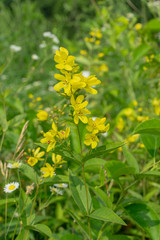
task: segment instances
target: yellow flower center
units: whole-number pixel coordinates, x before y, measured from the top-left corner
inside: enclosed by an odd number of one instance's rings
[[[15,189],[15,185],[10,185],[9,188],[9,190],[14,190]]]

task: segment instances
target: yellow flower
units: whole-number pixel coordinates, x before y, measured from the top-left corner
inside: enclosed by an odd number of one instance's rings
[[[81,49],[80,54],[86,56],[87,55],[87,51],[86,50],[82,50]]]
[[[143,66],[143,70],[146,71],[147,69],[147,67]]]
[[[138,102],[135,100],[132,102],[135,107],[138,106]]]
[[[149,64],[150,60],[148,56],[147,56],[145,56],[146,63],[147,61]]]
[[[28,162],[28,163],[30,166],[34,166],[38,161],[42,161],[45,159],[41,158],[44,156],[45,152],[44,151],[40,152],[40,147],[39,147],[35,150],[33,149],[32,153],[33,151],[33,157],[29,157]]]
[[[67,162],[63,160],[61,156],[62,155],[55,155],[55,153],[52,153],[52,160],[56,168],[59,164],[60,166],[58,167],[61,167],[61,164]]]
[[[99,58],[102,58],[104,55],[103,51],[102,53],[101,51],[98,55]]]
[[[96,147],[98,142],[99,142],[99,141],[98,137],[94,134],[93,133],[89,134],[89,133],[85,135],[85,139],[84,144],[88,146],[91,145],[92,149]]]
[[[84,77],[83,79],[86,85],[84,88],[86,92],[93,94],[97,94],[97,90],[92,87],[101,83],[101,81],[97,79],[94,75],[92,75],[86,78]]]
[[[65,131],[63,130],[62,130],[57,133],[57,137],[63,140],[67,139],[69,135],[70,131],[70,129],[68,126]]]
[[[106,118],[101,118],[103,119],[97,118],[96,117],[95,121],[91,118],[89,118],[88,122],[88,126],[87,124],[86,128],[88,131],[94,133],[92,134],[97,134],[99,132],[106,132],[109,130],[109,126],[111,125],[107,124],[106,126],[104,125],[106,120]]]
[[[101,41],[100,43],[100,40],[96,40],[95,43],[96,45],[100,45]]]
[[[33,94],[29,94],[28,96],[31,100],[32,99],[34,98]]]
[[[50,177],[48,176],[53,177],[55,170],[49,163],[44,164],[46,165],[46,167],[42,167],[41,170],[42,174],[43,172],[43,177]]]
[[[54,61],[59,64],[56,65],[56,68],[61,70],[63,69],[68,71],[72,71],[73,67],[75,63],[74,60],[75,62],[75,57],[73,56],[68,56],[69,54],[68,50],[62,47],[60,47],[60,51],[56,50],[56,55],[54,57]]]
[[[86,36],[84,40],[87,42],[89,42],[89,38],[87,37]]]
[[[122,115],[126,116],[127,117],[131,120],[134,120],[135,111],[131,108],[126,108],[122,111]]]
[[[47,120],[48,116],[48,113],[47,112],[43,110],[39,110],[37,114],[38,119],[39,121],[43,121]]]
[[[43,134],[44,138],[39,141],[42,143],[46,143],[48,144],[47,151],[48,152],[52,149],[54,149],[56,142],[55,138],[58,132],[57,129],[57,127],[53,121],[52,125],[52,129],[49,131]]]
[[[65,72],[65,76],[64,76],[60,74],[55,74],[54,77],[58,80],[59,80],[61,81],[54,86],[54,91],[55,89],[58,93],[61,89],[64,89],[64,93],[68,96],[72,96],[70,95],[73,94],[76,90],[84,88],[86,85],[87,84],[81,81],[81,76],[80,74],[76,74],[72,76],[71,73],[69,73]]]
[[[160,114],[160,100],[156,98],[154,98],[151,102],[154,107],[154,111],[157,116],[159,116]]]
[[[151,102],[153,106],[158,106],[160,103],[160,101],[156,98],[154,98]]]
[[[128,136],[126,140],[131,143],[132,143],[138,140],[139,136],[139,134],[136,134],[132,136]]]
[[[34,166],[38,161],[37,158],[31,157],[30,156],[27,162],[30,166]]]
[[[142,122],[148,120],[150,118],[147,116],[137,116],[137,121]]]
[[[88,38],[89,43],[90,42],[94,42],[94,38]]]
[[[102,32],[101,34],[100,30],[98,30],[95,35],[98,39],[101,39],[102,37]]]
[[[108,72],[109,70],[106,64],[102,64],[99,68],[98,71],[103,72]]]
[[[137,23],[135,26],[136,30],[140,30],[142,28],[142,24],[141,23]]]
[[[154,110],[156,115],[159,116],[160,114],[160,106],[155,106]]]
[[[43,99],[41,97],[37,97],[36,99],[37,101],[41,101]]]
[[[125,124],[123,118],[120,117],[117,122],[116,124],[116,128],[117,128],[119,132],[123,132],[122,131],[124,128]]]
[[[73,116],[74,116],[74,120],[75,124],[78,124],[80,119],[83,123],[87,123],[88,122],[88,118],[84,115],[89,114],[90,114],[90,111],[84,108],[88,105],[88,102],[86,101],[85,100],[82,104],[82,102],[84,98],[84,96],[82,95],[78,96],[75,101],[73,94],[72,96],[71,99],[71,107],[75,108],[74,109]]]
[[[95,36],[95,32],[93,31],[92,30],[89,34],[92,36]]]

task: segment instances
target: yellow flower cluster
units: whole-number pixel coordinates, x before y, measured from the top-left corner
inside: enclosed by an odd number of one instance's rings
[[[55,172],[56,168],[60,168],[62,167],[62,163],[66,163],[65,162],[60,155],[55,155],[55,153],[52,153],[52,160],[53,164],[52,165],[49,163],[45,163],[43,167],[42,166],[41,171],[43,175],[43,177],[53,177],[51,176],[55,175]],[[32,149],[33,156],[28,157],[28,159],[27,163],[31,166],[32,166],[32,167],[38,163],[38,161],[44,161],[44,158],[41,158],[45,155],[45,151],[40,151],[40,147],[39,146],[36,150]]]
[[[78,65],[75,64],[75,57],[71,56],[69,56],[68,50],[62,47],[60,47],[60,51],[57,50],[55,55],[54,60],[60,64],[55,65],[57,69],[59,69],[62,74],[56,74],[54,75],[55,79],[59,80],[60,82],[55,85],[54,88],[57,92],[60,92],[62,88],[64,90],[63,94],[67,96],[71,96],[78,90],[83,89],[87,92],[94,94],[98,93],[97,92],[92,86],[93,86],[97,85],[101,83],[94,75],[87,77],[87,78],[82,75],[82,73],[77,73],[78,69],[79,69]]]
[[[52,129],[45,133],[43,133],[44,138],[39,141],[42,143],[46,143],[48,144],[47,151],[48,152],[52,150],[53,148],[54,150],[55,145],[57,141],[56,142],[56,138],[60,140],[64,140],[68,138],[70,132],[70,128],[67,127],[65,131],[58,131],[58,129],[55,123],[53,121],[52,125]]]
[[[44,121],[48,119],[48,113],[47,112],[43,110],[39,110],[37,114],[37,117],[39,121]]]
[[[41,100],[43,99],[40,97],[34,97],[34,95],[33,94],[29,94],[28,96],[31,101],[29,104],[29,107],[32,108],[36,108],[38,106],[39,109],[43,108],[43,105],[39,105]]]
[[[64,161],[63,161],[61,156],[59,155],[55,155],[55,153],[52,153],[52,159],[53,165],[49,164],[50,163],[45,163],[45,167],[42,167],[41,170],[42,174],[43,172],[43,177],[53,177],[51,176],[55,175],[55,171],[57,167],[58,168],[62,167],[62,163],[66,162]]]
[[[160,100],[156,98],[154,98],[151,102],[154,107],[154,111],[157,116],[160,116]]]
[[[99,142],[99,140],[96,134],[100,133],[104,133],[108,131],[110,126],[110,124],[105,125],[106,118],[101,118],[103,119],[97,118],[95,120],[91,118],[89,118],[88,122],[88,126],[87,124],[86,129],[91,133],[89,133],[85,135],[85,139],[84,144],[88,145],[87,146],[91,145],[92,148],[95,148],[96,147],[98,142]]]
[[[82,122],[85,124],[89,123],[86,128],[90,133],[86,134],[84,143],[88,146],[91,145],[92,149],[96,147],[99,140],[96,134],[100,132],[106,132],[109,128],[109,124],[106,126],[104,125],[106,118],[101,118],[103,119],[97,118],[93,122],[92,118],[88,119],[87,115],[92,113],[85,107],[88,105],[88,101],[84,101],[84,95],[78,95],[78,90],[85,90],[85,92],[93,94],[97,94],[97,90],[93,86],[97,85],[101,83],[101,81],[97,79],[94,75],[88,77],[84,77],[81,73],[76,73],[79,68],[75,63],[75,59],[73,56],[69,56],[68,50],[62,47],[61,46],[59,51],[57,50],[54,60],[58,63],[55,68],[59,69],[62,74],[55,74],[55,78],[60,81],[60,82],[55,85],[54,88],[58,93],[62,88],[64,91],[62,94],[70,98],[71,105],[70,105],[73,110],[73,116],[74,122],[77,126],[80,120]],[[55,137],[59,136],[57,132],[57,127],[56,129],[53,123],[52,130],[44,134],[45,138],[40,141],[43,143],[49,143],[47,151],[50,151],[50,149],[54,148],[56,142]],[[92,37],[101,39],[102,35],[99,29],[95,31],[90,33]],[[68,131],[66,127],[66,131],[65,135],[68,136]]]
[[[101,42],[100,41],[101,37],[102,39],[102,34],[100,29],[98,29],[92,28],[89,34],[90,36],[91,37],[86,37],[85,40],[87,42],[94,43],[96,45],[100,45]]]
[[[38,161],[43,161],[44,159],[45,158],[41,158],[45,155],[45,152],[44,151],[40,152],[40,147],[38,147],[35,151],[33,148],[32,153],[33,151],[33,156],[32,156],[28,158],[28,163],[30,166],[34,166]]]

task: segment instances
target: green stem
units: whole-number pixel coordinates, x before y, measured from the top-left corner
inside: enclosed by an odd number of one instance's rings
[[[39,186],[41,177],[40,179],[39,177],[39,182],[37,183],[37,187],[33,202],[29,217],[29,219],[27,223],[28,224],[30,224],[30,222],[32,214],[34,207],[37,197],[39,190]],[[28,232],[30,230],[26,229],[23,240],[25,240]],[[44,166],[46,162],[48,157],[48,153],[47,152],[45,159],[43,166]]]
[[[106,221],[102,226],[99,232],[97,240],[100,240],[103,233],[108,223]]]
[[[6,193],[5,206],[5,240],[8,239],[6,238],[7,236],[6,230],[8,229],[6,229],[7,223],[7,195]]]
[[[5,131],[3,131],[3,132],[0,145],[0,151],[1,151],[4,139],[5,133]]]
[[[89,236],[89,240],[93,239],[91,237],[91,227],[89,213],[89,206],[88,191],[86,181],[85,175],[85,171],[83,159],[82,144],[80,133],[78,125],[77,124],[77,128],[79,137],[80,146],[81,150],[81,163],[82,167],[83,179],[85,187],[86,194],[87,204],[87,216],[88,220]]]

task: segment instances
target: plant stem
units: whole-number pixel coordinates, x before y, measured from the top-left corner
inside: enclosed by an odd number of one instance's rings
[[[85,175],[84,163],[82,161],[82,167],[83,175],[83,179],[85,187],[86,194],[87,204],[87,213],[88,217],[87,215],[88,221],[89,235],[89,239],[91,240],[91,227],[90,222],[89,211],[89,207],[88,194],[86,182]]]
[[[88,220],[89,236],[89,240],[93,239],[91,237],[91,227],[89,213],[89,205],[88,194],[87,183],[86,185],[85,171],[83,159],[82,144],[80,133],[78,125],[77,124],[77,128],[79,137],[80,146],[81,150],[81,163],[82,167],[83,179],[85,187],[86,194],[87,204],[87,216]]]
[[[39,190],[39,186],[41,177],[40,179],[39,177],[39,182],[37,182],[37,187],[33,202],[29,217],[28,223],[26,224],[30,224],[30,222],[33,210],[35,202],[36,202],[37,197]],[[23,240],[25,240],[28,232],[30,230],[26,229]],[[47,152],[45,159],[43,166],[44,166],[46,162],[48,157],[48,153]]]
[[[5,133],[5,131],[3,131],[3,132],[0,145],[0,151],[1,151],[4,139]]]

